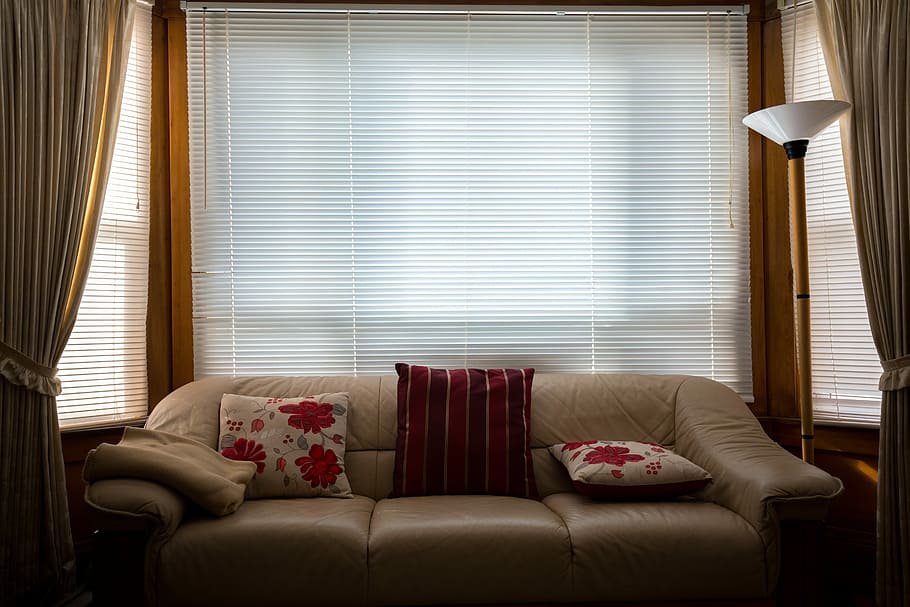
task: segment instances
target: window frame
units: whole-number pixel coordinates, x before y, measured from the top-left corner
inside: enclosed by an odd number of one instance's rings
[[[161,147],[159,180],[162,203],[158,206],[165,227],[154,245],[166,261],[167,279],[151,296],[159,299],[154,307],[150,302],[150,326],[155,318],[158,360],[154,366],[155,390],[160,396],[193,380],[193,335],[189,221],[189,165],[187,105],[186,19],[179,0],[156,0],[155,12],[160,18],[160,48],[161,83],[155,87],[164,106],[163,119],[152,133],[156,136],[152,154]],[[752,325],[752,354],[754,403],[748,405],[759,418],[772,417],[780,419],[798,417],[795,401],[795,365],[793,328],[786,315],[791,313],[792,287],[789,282],[788,215],[781,201],[787,201],[786,157],[767,144],[759,134],[748,133]],[[783,102],[779,15],[765,0],[691,0],[688,4],[698,6],[742,4],[748,12],[748,112]],[[653,0],[605,0],[601,5],[654,6]],[[507,0],[487,0],[477,4],[489,6],[511,5]],[[568,0],[564,6],[590,7],[588,0]],[[383,4],[380,0],[363,0],[362,5]],[[150,378],[154,371],[150,354]]]

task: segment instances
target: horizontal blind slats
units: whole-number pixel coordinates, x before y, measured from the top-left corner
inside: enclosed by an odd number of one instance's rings
[[[746,42],[744,17],[674,14],[650,15],[327,15],[212,11],[188,13],[195,337],[197,374],[256,373],[389,373],[398,360],[446,366],[533,366],[542,371],[621,371],[694,373],[719,378],[747,397],[751,396],[746,139],[740,119],[746,110]]]

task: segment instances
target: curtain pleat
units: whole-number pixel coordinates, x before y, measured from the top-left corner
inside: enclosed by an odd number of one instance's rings
[[[74,555],[67,509],[63,458],[53,398],[0,378],[0,428],[2,432],[0,443],[0,519],[3,523],[0,533],[0,585],[0,604],[42,605],[51,603],[71,586],[74,570]]]
[[[877,539],[877,593],[880,606],[910,607],[910,111],[910,4],[905,0],[815,0],[821,40],[835,96],[850,101],[854,105],[842,131],[847,179],[870,325],[883,368],[879,387],[883,392],[880,439]]]
[[[72,328],[90,262],[112,156],[133,17],[134,0],[3,0],[0,4],[0,499],[0,605],[40,605],[56,601],[73,581],[74,553],[68,518],[63,458],[54,397],[61,389],[54,368],[63,351]]]
[[[877,533],[878,537],[878,590],[879,604],[883,606],[910,606],[910,510],[910,389],[897,391],[888,391],[883,394],[881,419]]]

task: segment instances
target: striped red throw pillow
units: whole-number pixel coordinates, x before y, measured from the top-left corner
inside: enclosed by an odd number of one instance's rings
[[[445,370],[400,363],[395,366],[398,373],[398,430],[393,489],[394,497],[448,494],[487,494],[537,498],[530,451],[530,419],[531,391],[534,369],[469,369]]]

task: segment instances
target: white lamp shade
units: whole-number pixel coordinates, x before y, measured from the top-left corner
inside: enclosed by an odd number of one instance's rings
[[[835,100],[814,100],[778,105],[749,114],[742,120],[746,126],[781,145],[791,141],[812,139],[851,107],[848,102]]]

